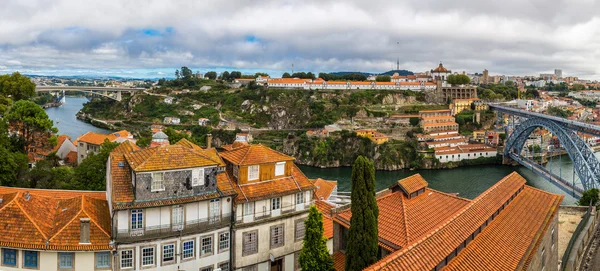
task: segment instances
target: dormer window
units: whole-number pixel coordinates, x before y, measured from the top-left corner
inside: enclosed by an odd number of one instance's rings
[[[285,162],[277,162],[275,166],[275,176],[281,176],[285,174]]]
[[[164,173],[153,173],[152,176],[151,190],[152,192],[159,191],[163,191],[165,190],[164,179]]]
[[[233,173],[233,176],[237,178],[238,178],[238,173],[239,167],[235,165],[233,165],[233,171],[232,169]]]
[[[252,166],[248,166],[248,180],[250,181],[254,180],[258,180],[259,178],[259,165],[254,165]]]
[[[198,186],[205,185],[204,169],[196,169],[192,170],[192,186]]]

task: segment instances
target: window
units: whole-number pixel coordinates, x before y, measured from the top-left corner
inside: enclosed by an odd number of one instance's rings
[[[153,266],[154,264],[154,254],[155,248],[153,247],[145,247],[147,248],[142,248],[142,266]]]
[[[143,229],[143,210],[141,209],[135,209],[131,210],[131,229],[134,230],[139,230]]]
[[[174,244],[170,244],[166,245],[163,245],[163,250],[162,261],[165,262],[173,261],[174,259]]]
[[[201,256],[212,254],[213,248],[212,236],[207,236],[209,237],[205,237],[201,238]]]
[[[194,169],[196,170],[192,170],[192,186],[200,186],[205,184],[204,171],[204,169]]]
[[[234,165],[233,168],[233,176],[237,178],[238,178],[238,173],[239,167]]]
[[[7,266],[11,266],[15,267],[16,265],[17,251],[13,249],[2,248],[2,265]]]
[[[24,261],[23,265],[24,267],[33,268],[38,268],[38,252],[36,251],[24,251]]]
[[[275,176],[281,176],[285,174],[285,162],[278,162],[280,163],[276,163],[275,168]]]
[[[258,271],[258,265],[253,265],[251,266],[245,267],[241,270],[244,271]]]
[[[194,251],[194,240],[189,240],[191,241],[187,241],[183,242],[183,259],[188,259],[193,258],[195,254]]]
[[[258,232],[257,230],[249,232],[243,233],[243,256],[250,255],[258,252],[258,246],[257,239]]]
[[[296,241],[301,240],[304,238],[305,232],[305,225],[304,220],[297,220],[295,224],[295,237]]]
[[[250,181],[254,180],[258,180],[259,178],[259,165],[254,165],[252,166],[248,166],[248,180]]]
[[[302,192],[298,192],[300,193],[296,193],[296,204],[303,204],[305,202],[304,193]]]
[[[122,251],[121,252],[121,268],[133,268],[133,250],[124,250]]]
[[[254,213],[254,202],[249,202],[247,203],[246,203],[242,206],[244,207],[243,212],[244,215],[253,215]]]
[[[152,176],[151,188],[151,192],[159,191],[163,191],[165,190],[164,181],[164,173],[153,173]]]
[[[66,269],[72,269],[73,267],[74,254],[72,253],[59,253],[59,268]]]
[[[209,215],[210,213],[209,222],[211,224],[220,222],[220,211],[220,199],[212,199],[211,201],[210,199],[209,210]]]
[[[229,266],[229,262],[222,262],[224,263],[219,263],[218,266],[221,270],[222,271],[229,271],[230,267]]]
[[[279,247],[284,245],[284,227],[282,223],[281,225],[273,226],[271,228],[271,240],[270,245],[271,243],[271,248],[274,248]]]
[[[213,267],[211,266],[206,267],[200,268],[200,271],[213,271]]]
[[[272,206],[271,210],[279,210],[281,207],[281,198],[274,198],[272,199],[271,200],[271,204]]]
[[[179,231],[183,230],[184,218],[184,211],[182,206],[174,206],[172,209],[172,230],[175,231]]]
[[[108,252],[97,252],[96,255],[96,268],[110,268],[110,253]]]
[[[219,251],[229,249],[229,243],[230,245],[229,238],[230,234],[229,232],[219,233]]]

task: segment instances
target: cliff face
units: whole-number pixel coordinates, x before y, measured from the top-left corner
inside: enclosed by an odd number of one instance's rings
[[[405,142],[394,144],[387,143],[382,145],[376,145],[369,140],[351,135],[343,135],[339,137],[320,139],[316,138],[296,137],[288,137],[283,143],[283,152],[296,158],[296,162],[299,164],[325,168],[330,167],[351,166],[356,158],[361,155],[373,160],[376,170],[399,170],[419,166],[412,162],[418,159],[412,142]]]

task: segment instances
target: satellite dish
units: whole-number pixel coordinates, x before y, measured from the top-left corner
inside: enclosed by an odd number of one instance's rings
[[[271,254],[269,254],[270,261],[273,262],[275,261],[275,259],[273,255]]]

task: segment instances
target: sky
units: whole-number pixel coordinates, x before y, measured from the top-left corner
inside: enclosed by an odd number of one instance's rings
[[[600,0],[514,0],[494,1],[456,0],[450,1],[428,0],[367,1],[351,0],[340,1],[233,0],[172,1],[154,0],[3,0],[0,10],[0,73],[20,72],[28,74],[51,75],[92,75],[149,78],[173,77],[175,68],[186,66],[196,72],[238,70],[247,73],[265,71],[274,76],[293,71],[320,72],[343,71],[384,72],[396,67],[396,59],[400,60],[400,68],[416,72],[429,70],[441,63],[454,72],[480,73],[487,68],[492,75],[536,75],[562,69],[564,76],[577,76],[591,80],[600,79],[600,14]]]

